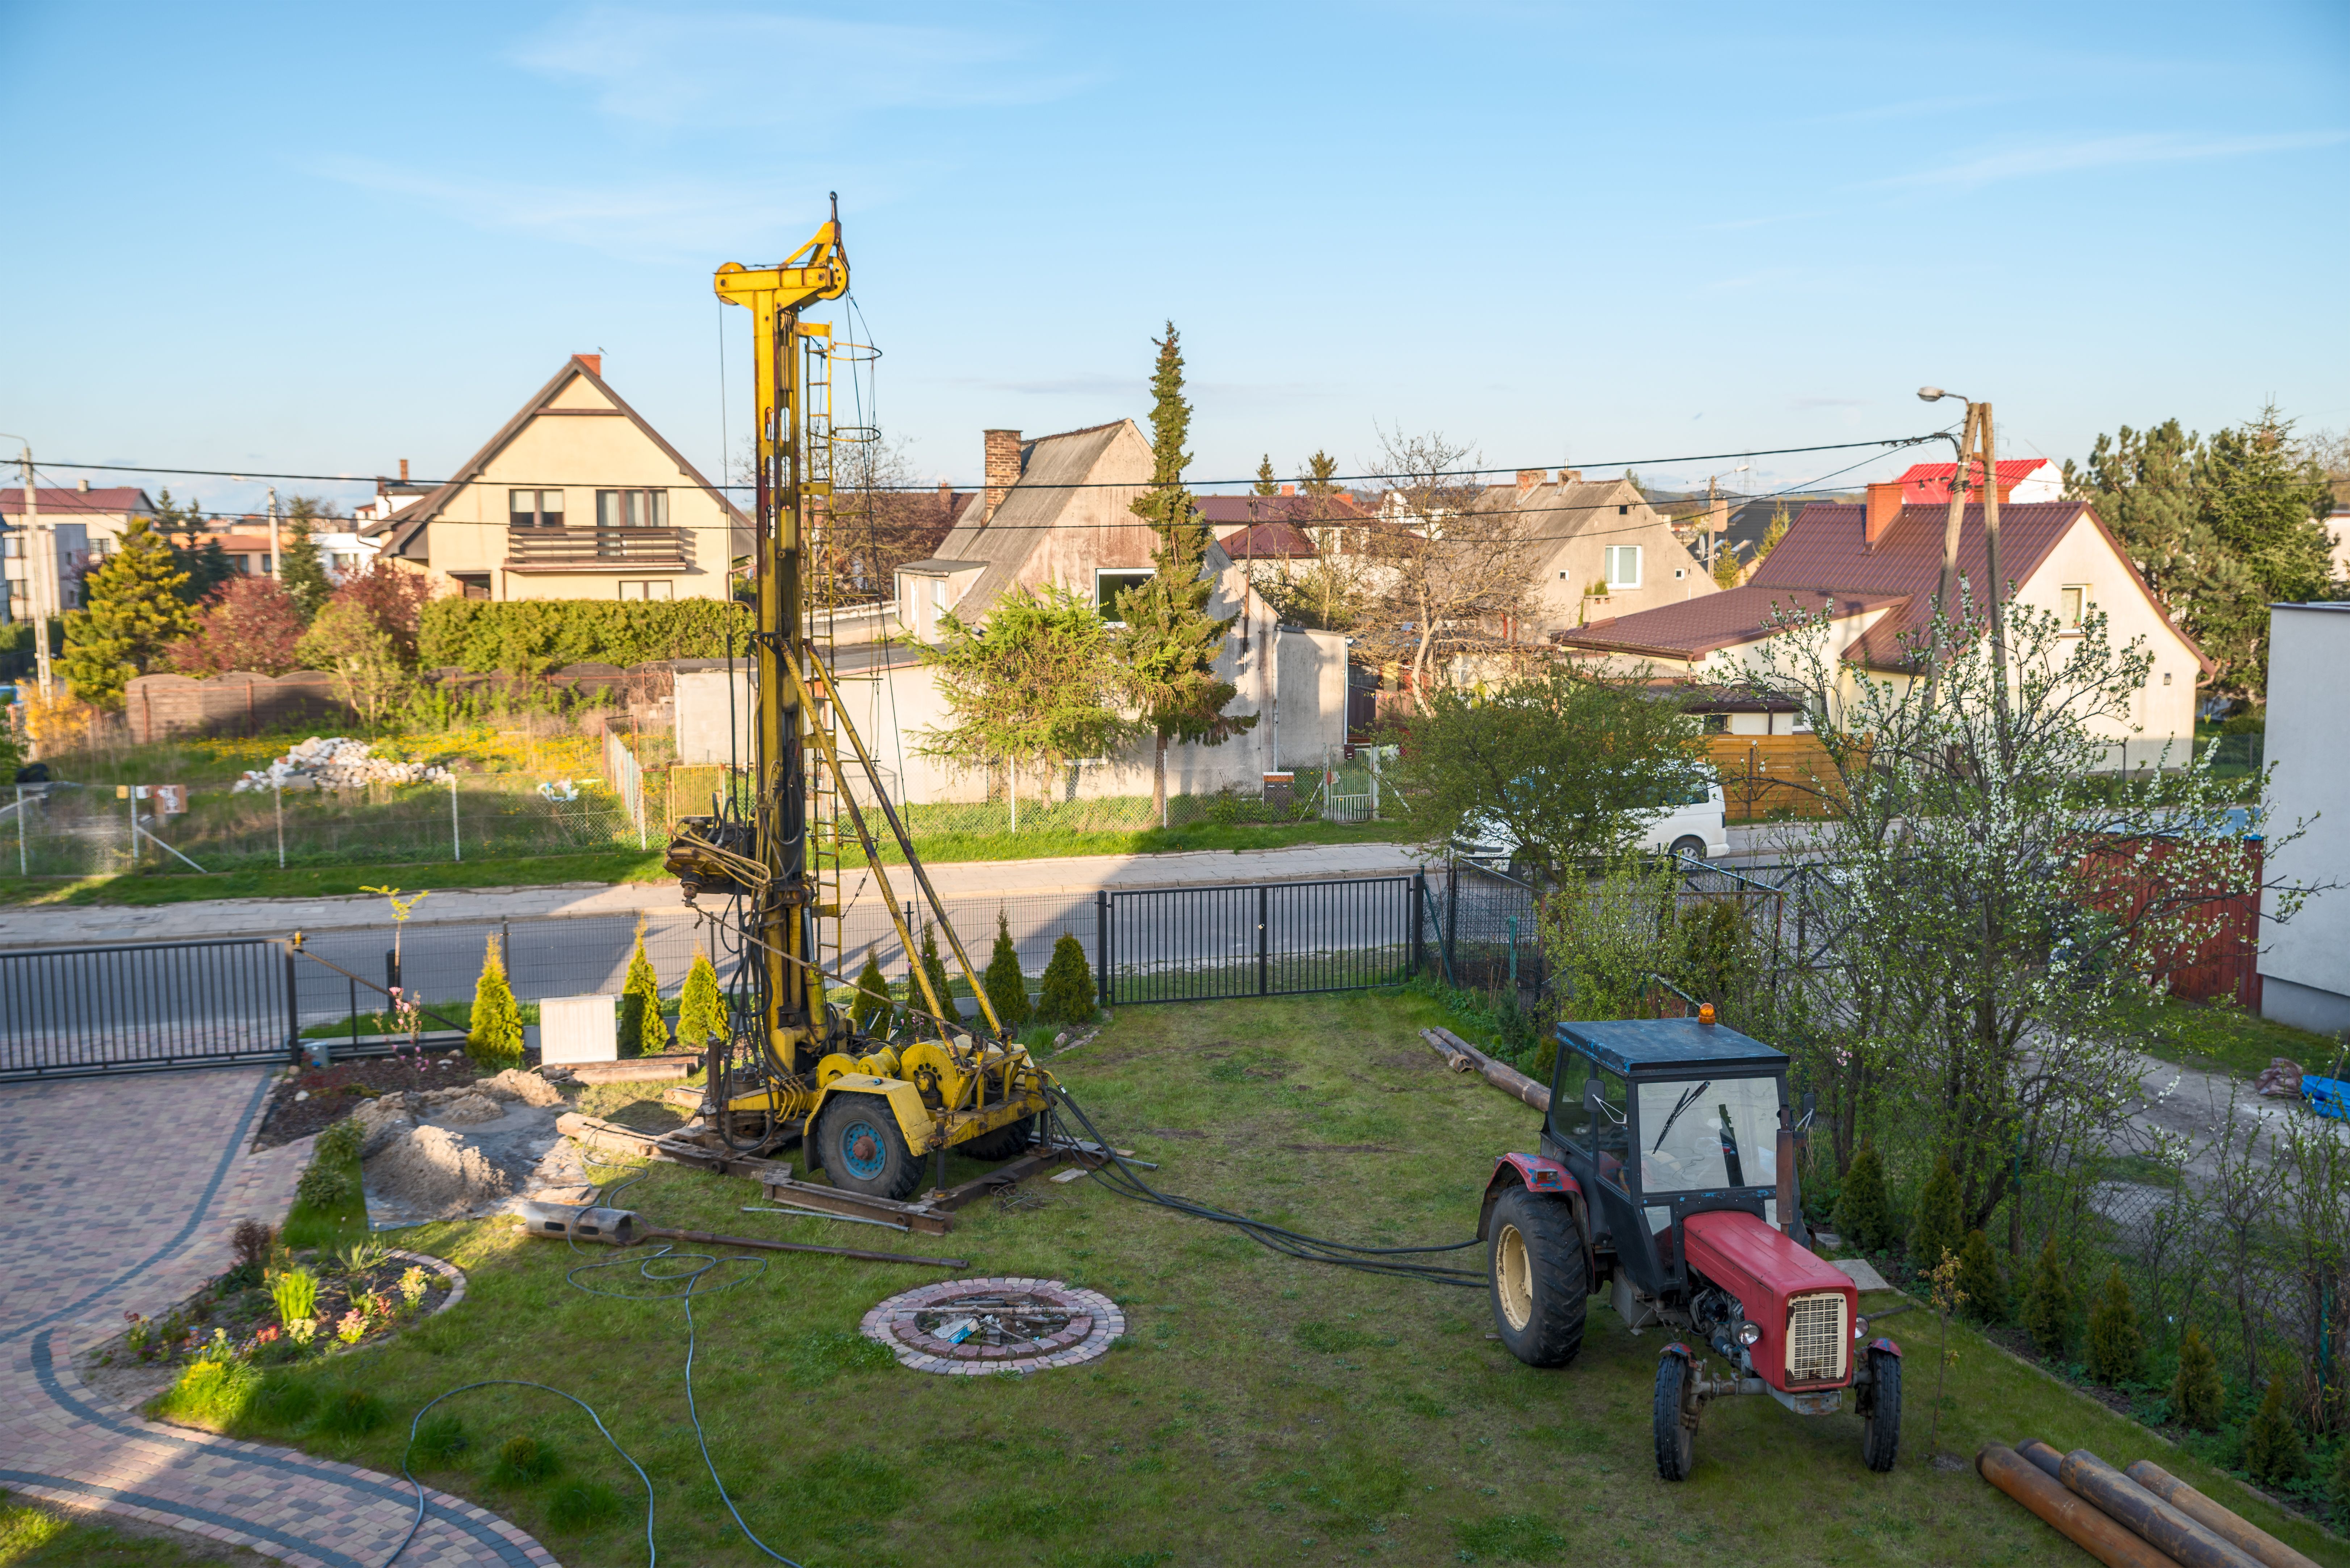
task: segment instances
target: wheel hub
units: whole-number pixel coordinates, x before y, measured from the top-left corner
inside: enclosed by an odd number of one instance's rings
[[[917,1370],[947,1374],[1036,1370],[1080,1363],[1102,1355],[1127,1326],[1121,1311],[1106,1296],[1056,1281],[1011,1278],[941,1282],[886,1299],[864,1317],[859,1332],[891,1349],[901,1364]]]

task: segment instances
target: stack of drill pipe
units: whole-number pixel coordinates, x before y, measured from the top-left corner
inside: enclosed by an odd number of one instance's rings
[[[2155,1548],[2083,1498],[2073,1493],[2012,1449],[1997,1443],[1984,1445],[1976,1461],[1979,1474],[2108,1568],[2181,1568],[2181,1563]]]
[[[2246,1521],[2239,1515],[2146,1459],[2129,1465],[2124,1474],[2269,1568],[2319,1568],[2314,1561]]]
[[[2014,1453],[2039,1472],[2043,1489],[2060,1482],[2063,1490],[2092,1507],[2154,1549],[2162,1560],[2188,1568],[2269,1568],[2264,1560],[2248,1552],[2227,1532],[2216,1531],[2084,1449],[2061,1455],[2047,1444],[2030,1438],[2017,1445]],[[2056,1520],[2035,1506],[2033,1511],[2062,1528]],[[2002,1486],[2022,1501],[2023,1494]]]

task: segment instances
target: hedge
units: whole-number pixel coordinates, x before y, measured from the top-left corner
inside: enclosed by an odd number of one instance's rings
[[[549,599],[496,602],[442,597],[424,606],[419,635],[421,661],[427,669],[453,667],[474,672],[533,672],[576,663],[598,662],[624,666],[671,659],[724,658],[731,624],[734,654],[743,656],[753,622],[749,607],[739,603],[699,598],[660,601]]]

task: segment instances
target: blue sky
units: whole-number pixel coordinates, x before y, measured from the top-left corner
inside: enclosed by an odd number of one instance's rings
[[[91,5],[0,4],[8,199],[0,205],[0,427],[52,458],[372,475],[405,458],[436,478],[464,457],[575,350],[602,350],[611,382],[705,469],[721,452],[717,263],[773,261],[802,241],[839,191],[858,303],[879,347],[877,410],[922,479],[975,477],[984,426],[1045,431],[1146,413],[1151,335],[1171,316],[1184,332],[1196,406],[1194,479],[1246,475],[1266,451],[1287,476],[1318,446],[1356,472],[1373,458],[1378,424],[1471,441],[1490,465],[1582,464],[1905,435],[1943,421],[1911,395],[1926,380],[1996,400],[2005,454],[2083,455],[2097,431],[2175,416],[2207,430],[2277,402],[2310,430],[2350,426],[2350,8],[2337,4],[1581,7],[1504,5],[778,7],[593,5]],[[1757,458],[1753,486],[1794,485],[1853,459]],[[727,311],[733,434],[744,430],[745,316]],[[249,504],[259,485],[151,476],[213,507]],[[1733,472],[1731,460],[1646,463],[1668,483]],[[1856,468],[1841,483],[1897,472],[1908,456]]]

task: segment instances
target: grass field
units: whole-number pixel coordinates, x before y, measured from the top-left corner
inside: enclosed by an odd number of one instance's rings
[[[214,1542],[205,1542],[202,1552],[166,1532],[151,1536],[132,1535],[106,1523],[93,1523],[45,1505],[17,1502],[0,1492],[0,1568],[183,1568],[198,1564],[239,1564],[260,1568],[273,1561],[260,1554]]]
[[[1706,1417],[1694,1479],[1669,1488],[1653,1472],[1648,1403],[1661,1335],[1631,1336],[1596,1303],[1582,1358],[1558,1372],[1523,1367],[1492,1340],[1484,1294],[1297,1263],[1209,1224],[1121,1199],[1090,1182],[1031,1184],[1048,1206],[1015,1212],[975,1204],[944,1239],[741,1212],[749,1184],[663,1165],[623,1199],[659,1224],[969,1257],[976,1273],[1053,1276],[1108,1293],[1128,1314],[1129,1334],[1101,1361],[1024,1378],[946,1378],[904,1371],[854,1333],[866,1308],[935,1272],[827,1258],[774,1256],[756,1277],[695,1303],[694,1392],[719,1472],[753,1529],[808,1568],[956,1563],[959,1568],[1134,1568],[1170,1563],[2074,1563],[2080,1554],[1961,1465],[1929,1464],[1934,1334],[1919,1314],[1887,1325],[1908,1349],[1909,1393],[1900,1466],[1885,1477],[1862,1468],[1856,1417],[1797,1419],[1766,1398],[1731,1400]],[[1324,1234],[1378,1245],[1467,1238],[1494,1154],[1534,1143],[1534,1114],[1472,1078],[1443,1073],[1415,1032],[1445,1015],[1426,998],[1360,994],[1123,1011],[1101,1037],[1054,1064],[1107,1134],[1160,1165],[1157,1185]],[[591,1403],[654,1480],[662,1557],[702,1565],[765,1562],[736,1533],[698,1453],[685,1403],[686,1308],[675,1302],[613,1302],[570,1287],[567,1270],[615,1262],[594,1279],[618,1289],[636,1277],[634,1255],[572,1252],[499,1220],[404,1231],[402,1243],[459,1262],[473,1281],[463,1305],[383,1346],[330,1361],[307,1376],[380,1396],[388,1419],[365,1436],[332,1438],[246,1416],[236,1430],[397,1473],[411,1416],[435,1395],[482,1377],[541,1380]],[[567,1564],[633,1564],[644,1552],[641,1490],[582,1416],[549,1395],[494,1387],[453,1397],[468,1446],[422,1473],[538,1532]],[[2242,1493],[2158,1439],[1956,1328],[1939,1447],[1952,1456],[2031,1434],[2120,1463],[2150,1455],[2220,1497]],[[496,1450],[521,1435],[557,1450],[559,1476],[526,1485],[491,1479]],[[2350,1564],[2350,1550],[2255,1501],[2238,1505],[2320,1560]],[[616,1493],[619,1511],[567,1527],[551,1516],[565,1486]],[[597,1106],[656,1121],[674,1112],[606,1087]]]
[[[2293,1059],[2312,1074],[2329,1074],[2345,1048],[2344,1041],[2263,1018],[2231,1004],[2166,1002],[2155,1008],[2138,1038],[2142,1049],[2156,1057],[2249,1080],[2278,1056]]]

